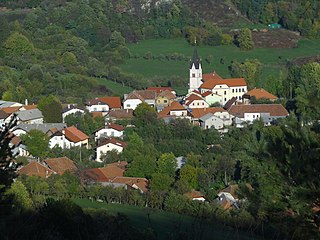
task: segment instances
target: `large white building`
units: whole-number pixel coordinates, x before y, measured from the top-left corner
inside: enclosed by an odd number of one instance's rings
[[[201,61],[198,55],[196,48],[195,47],[192,59],[190,63],[189,74],[189,93],[195,90],[198,90],[200,86],[202,83],[202,68]]]

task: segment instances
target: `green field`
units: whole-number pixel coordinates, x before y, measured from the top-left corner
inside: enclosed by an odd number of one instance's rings
[[[217,240],[221,239],[224,240],[226,239],[231,240],[235,239],[239,240],[244,239],[252,240],[260,238],[252,236],[248,233],[243,233],[227,227],[216,224],[211,224],[207,222],[203,222],[199,219],[163,211],[126,205],[101,203],[97,202],[93,202],[89,200],[78,199],[73,201],[83,208],[100,208],[105,209],[112,214],[122,213],[128,217],[133,226],[140,229],[153,228],[156,232],[158,239],[168,239],[179,231],[182,231],[190,236],[190,239],[213,239]]]
[[[301,40],[297,48],[285,49],[275,49],[257,48],[251,51],[240,51],[240,49],[234,46],[218,46],[214,47],[206,46],[201,46],[197,47],[199,55],[203,60],[203,73],[207,73],[215,71],[224,78],[230,77],[228,67],[232,61],[236,60],[241,62],[247,59],[258,59],[263,65],[263,70],[261,79],[259,84],[262,88],[269,76],[278,77],[281,70],[285,69],[286,61],[300,57],[320,55],[320,39],[316,40]],[[178,53],[183,54],[189,58],[193,55],[193,47],[188,44],[184,39],[166,39],[164,40],[148,40],[133,44],[128,45],[132,54],[140,57],[138,58],[132,58],[128,60],[120,66],[123,71],[142,75],[148,78],[156,76],[169,77],[175,75],[183,77],[188,81],[188,74],[189,60],[176,61],[172,60],[147,60],[143,58],[144,54],[149,51],[155,56],[162,54],[167,54]],[[205,60],[208,55],[213,55],[213,62],[209,65]],[[224,65],[219,61],[222,57],[224,60]]]
[[[104,86],[113,92],[114,95],[121,96],[130,92],[133,90],[132,88],[127,86],[123,86],[122,84],[118,83],[115,82],[104,78],[96,78],[96,79],[99,83],[100,84]]]

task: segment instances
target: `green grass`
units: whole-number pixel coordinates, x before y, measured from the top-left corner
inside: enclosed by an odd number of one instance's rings
[[[106,86],[106,88],[111,90],[115,95],[122,96],[132,91],[133,90],[132,88],[127,86],[122,86],[124,85],[114,82],[114,81],[103,78],[96,78],[96,79],[99,83],[100,84]]]
[[[301,40],[297,48],[285,49],[277,49],[257,48],[251,51],[242,51],[238,48],[234,46],[218,46],[214,47],[206,46],[198,46],[198,52],[202,59],[203,67],[203,73],[211,72],[215,70],[218,74],[225,78],[230,77],[228,67],[232,61],[236,60],[241,62],[247,59],[258,59],[263,65],[263,71],[259,85],[263,87],[269,76],[279,77],[280,71],[285,69],[286,60],[290,60],[301,57],[320,55],[320,39],[315,40]],[[175,75],[185,78],[188,83],[189,65],[188,60],[179,61],[167,60],[147,60],[143,58],[144,54],[150,50],[155,57],[161,54],[181,53],[190,58],[193,52],[193,47],[188,44],[184,39],[164,39],[160,40],[148,40],[133,44],[128,45],[130,51],[141,57],[130,59],[120,66],[123,71],[141,75],[147,78],[151,78],[155,76],[169,77]],[[209,65],[204,59],[209,55],[213,55],[213,62]],[[224,58],[224,64],[220,63],[220,58]]]
[[[93,202],[89,200],[78,199],[73,201],[83,208],[91,208],[106,209],[111,214],[121,213],[127,216],[132,225],[142,230],[150,227],[154,229],[159,239],[168,239],[171,234],[175,233],[179,230],[192,235],[194,239],[214,239],[216,240],[221,239],[225,240],[226,239],[231,240],[235,239],[239,240],[244,239],[259,239],[248,233],[238,232],[236,230],[220,225],[206,222],[199,228],[201,220],[187,216],[172,213],[163,211],[126,205]],[[197,237],[203,234],[202,238]]]

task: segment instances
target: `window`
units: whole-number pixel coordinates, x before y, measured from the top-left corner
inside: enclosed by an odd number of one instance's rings
[[[94,111],[97,111],[97,108],[95,106]]]
[[[130,104],[127,104],[127,107],[130,107]]]
[[[226,98],[224,98],[224,101],[226,101]]]
[[[203,105],[204,105],[203,101],[202,104]]]
[[[238,89],[236,89],[236,92],[238,92]]]
[[[226,91],[224,91],[224,95],[226,95]]]
[[[196,104],[199,106],[199,103]]]
[[[165,100],[164,99],[164,103],[167,103],[169,101]]]
[[[192,73],[192,77],[194,78],[195,77],[195,73]]]
[[[218,94],[217,90],[215,93]]]
[[[246,89],[242,88],[242,92],[245,92],[245,90]]]
[[[239,96],[239,100],[243,99],[241,98],[243,97]]]
[[[234,93],[234,89],[232,89],[232,93]]]

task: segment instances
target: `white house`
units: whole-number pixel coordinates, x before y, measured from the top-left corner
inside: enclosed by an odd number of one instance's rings
[[[159,111],[159,116],[162,117],[172,116],[179,117],[187,117],[188,113],[187,109],[184,107],[179,103],[175,101],[173,102],[172,102],[170,106],[166,107],[160,112]]]
[[[193,54],[193,56],[190,62],[189,73],[189,89],[188,91],[189,93],[195,90],[198,90],[200,86],[202,83],[202,68],[201,61],[198,55],[197,49],[195,47]]]
[[[209,106],[209,104],[201,97],[195,94],[192,94],[192,95],[185,99],[185,104],[187,107],[192,109],[193,108],[208,108]]]
[[[125,109],[131,109],[135,110],[138,105],[143,102],[147,103],[151,106],[154,107],[156,102],[157,94],[155,91],[149,90],[134,90],[134,91],[124,96],[123,107]]]
[[[35,124],[42,124],[43,122],[43,117],[42,113],[39,109],[35,108],[36,109],[25,110],[16,112],[18,123]]]
[[[62,112],[62,116],[63,122],[64,124],[66,116],[73,114],[84,114],[85,112],[84,110],[78,107],[74,104],[68,104],[67,107],[64,108]]]
[[[104,153],[105,154],[110,151],[114,150],[118,152],[119,153],[121,153],[126,145],[126,143],[118,140],[114,138],[112,138],[104,141],[99,144],[96,149],[96,161],[101,162],[102,162],[101,157]]]
[[[222,97],[222,105],[226,104],[229,100],[233,98],[233,97],[237,99],[238,103],[242,101],[242,97],[247,91],[247,86],[245,81],[244,78],[235,78],[231,79],[211,79],[207,81],[206,81],[200,86],[200,90],[203,95],[205,92],[209,92],[213,93]]]
[[[57,146],[63,149],[68,149],[72,147],[83,147],[88,148],[89,146],[89,136],[88,136],[74,126],[70,126],[72,127],[65,128],[52,134],[50,139],[49,142],[49,147],[52,148]]]
[[[116,137],[121,138],[123,137],[124,127],[121,125],[113,123],[108,123],[110,124],[106,124],[104,127],[100,128],[94,132],[95,136],[95,140],[97,143],[98,139],[103,138]]]
[[[121,102],[120,97],[99,97],[101,98],[96,98],[88,101],[87,103],[86,101],[86,109],[90,112],[103,112],[107,113],[110,109],[121,109]]]
[[[236,127],[242,127],[246,124],[250,124],[254,122],[253,121],[261,119],[263,121],[265,125],[270,125],[272,121],[277,120],[275,119],[285,118],[289,116],[289,114],[287,110],[280,104],[255,104],[251,105],[233,105],[228,111],[230,114],[234,116],[234,123]]]

